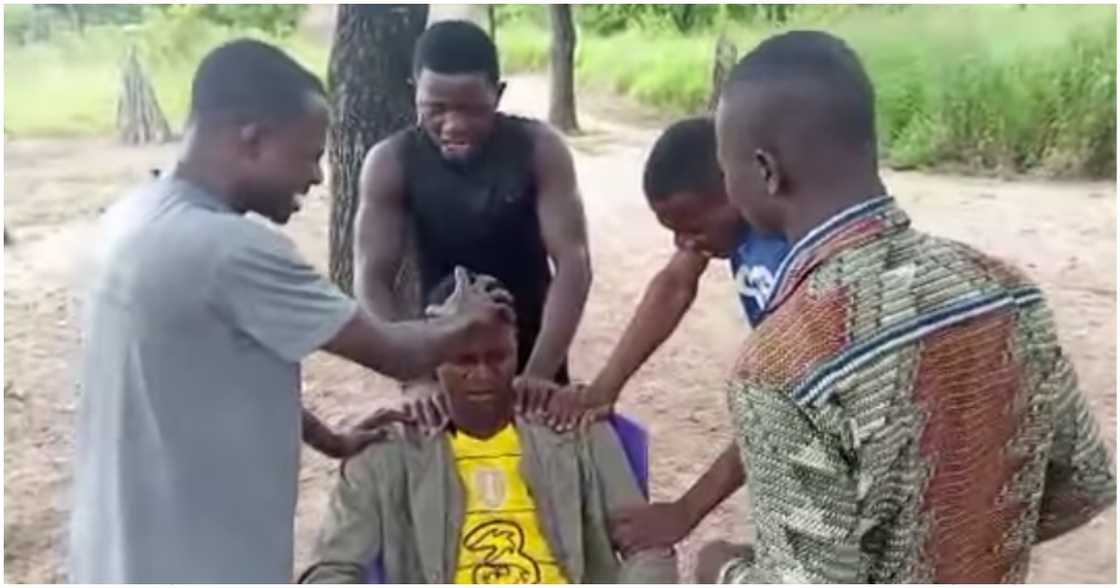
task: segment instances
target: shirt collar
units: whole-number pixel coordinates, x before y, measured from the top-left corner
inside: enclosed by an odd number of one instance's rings
[[[160,178],[157,182],[166,182],[172,192],[187,201],[207,209],[222,212],[235,212],[228,202],[198,184],[172,174],[169,174]]]
[[[774,287],[765,309],[765,314],[771,313],[791,294],[806,275],[821,262],[841,250],[866,241],[891,229],[909,226],[909,217],[899,208],[893,196],[883,195],[865,201],[838,212],[811,230],[792,246],[780,265],[775,275]]]

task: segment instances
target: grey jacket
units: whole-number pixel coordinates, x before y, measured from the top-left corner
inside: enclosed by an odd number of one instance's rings
[[[385,442],[375,444],[345,464],[330,503],[311,566],[299,580],[304,583],[359,583],[364,581],[373,556],[380,552],[386,583],[453,583],[464,511],[464,492],[447,435],[426,438],[410,429]],[[522,448],[520,471],[535,502],[540,529],[567,578],[572,583],[675,583],[677,576],[675,553],[663,550],[643,551],[622,560],[612,548],[608,530],[608,514],[621,507],[645,503],[615,431],[606,423],[595,424],[586,431],[557,434],[547,428],[518,420],[516,424]]]

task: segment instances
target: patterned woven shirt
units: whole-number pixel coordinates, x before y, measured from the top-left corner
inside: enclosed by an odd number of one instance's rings
[[[1031,546],[1087,522],[1116,500],[1113,464],[1069,361],[1058,344],[1053,319],[1038,288],[1016,269],[962,244],[918,233],[892,198],[882,196],[835,215],[797,243],[779,269],[764,320],[742,352],[727,396],[744,466],[758,534],[752,557],[724,565],[719,580],[739,583],[1018,582],[1025,580]]]

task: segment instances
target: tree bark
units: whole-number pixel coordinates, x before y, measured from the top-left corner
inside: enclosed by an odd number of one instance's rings
[[[328,83],[332,104],[332,123],[329,133],[328,157],[332,200],[329,237],[329,276],[344,292],[353,293],[353,223],[357,207],[360,171],[365,155],[377,142],[415,122],[416,117],[411,74],[412,53],[417,38],[424,30],[428,15],[428,5],[343,5],[338,6],[334,38],[329,60]],[[411,228],[407,237],[405,261],[398,276],[399,294],[409,299],[402,309],[419,306],[419,287],[416,279],[415,248]]]
[[[135,48],[131,46],[122,65],[122,90],[118,100],[117,119],[117,127],[120,140],[127,144],[136,145],[165,142],[171,138],[171,131],[150,84],[137,58]]]
[[[721,33],[716,42],[713,66],[712,86],[708,104],[708,112],[714,112],[718,104],[722,89],[729,73],[736,63],[737,53],[737,47]]]
[[[566,4],[552,4],[550,8],[552,36],[550,78],[551,84],[549,119],[552,125],[567,133],[578,131],[579,127],[576,114],[574,87],[574,53],[577,40],[571,12],[571,6]]]

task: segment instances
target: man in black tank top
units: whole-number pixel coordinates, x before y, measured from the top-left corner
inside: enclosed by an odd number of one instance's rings
[[[581,317],[591,281],[586,225],[570,152],[560,136],[544,123],[496,112],[505,84],[499,80],[497,52],[493,43],[480,28],[463,20],[434,23],[418,40],[413,62],[419,123],[378,143],[368,152],[362,171],[355,244],[355,292],[362,305],[387,320],[402,320],[417,309],[402,309],[392,289],[405,252],[406,234],[413,232],[417,249],[421,291],[428,291],[460,265],[476,272],[492,275],[507,286],[515,299],[519,337],[518,369],[525,375],[567,383],[566,354]]]

